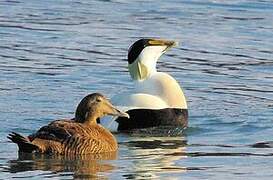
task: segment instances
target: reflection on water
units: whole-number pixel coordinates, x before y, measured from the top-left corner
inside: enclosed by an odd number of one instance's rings
[[[100,172],[111,172],[115,167],[111,162],[105,160],[114,160],[118,157],[116,153],[111,153],[92,155],[79,155],[75,156],[71,155],[70,156],[52,155],[42,155],[34,154],[18,153],[18,160],[10,160],[8,163],[8,167],[4,168],[4,170],[13,173],[17,173],[31,171],[35,171],[39,170],[40,171],[51,172],[43,174],[48,178],[52,177],[61,176],[72,176],[75,178],[87,178],[98,177]]]
[[[136,129],[128,131],[124,131],[122,132],[126,132],[127,135],[134,137],[180,137],[185,135],[185,132],[187,128],[184,128],[172,126],[156,126],[158,127],[154,127],[142,129]]]
[[[126,146],[130,151],[129,155],[125,157],[121,156],[123,160],[130,160],[133,164],[132,170],[128,173],[125,173],[123,176],[130,179],[153,178],[159,178],[161,174],[183,173],[188,169],[185,167],[176,165],[176,161],[182,160],[187,157],[186,155],[182,156],[176,156],[172,154],[180,154],[185,153],[186,149],[186,141],[184,137],[149,137],[151,138],[143,137],[132,137],[132,141],[125,142],[121,143],[121,146]]]
[[[1,164],[2,172],[8,172],[14,174],[12,177],[19,177],[24,176],[29,178],[37,176],[37,174],[30,175],[26,172],[33,171],[41,171],[44,172],[38,176],[49,178],[59,177],[76,178],[103,178],[107,175],[115,174],[116,170],[121,169],[122,171],[121,177],[129,179],[155,178],[159,178],[161,174],[171,175],[171,173],[184,173],[189,169],[191,170],[195,168],[179,166],[177,166],[175,162],[187,157],[186,152],[186,140],[182,137],[143,137],[131,136],[132,141],[121,142],[120,144],[119,159],[116,153],[111,153],[92,155],[70,156],[33,154],[23,153],[18,153],[18,159],[14,160],[9,160],[5,165]],[[203,168],[199,167],[196,169],[200,170]]]

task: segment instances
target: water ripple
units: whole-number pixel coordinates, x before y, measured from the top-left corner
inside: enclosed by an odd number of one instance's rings
[[[15,25],[5,24],[1,23],[0,26],[0,27],[5,28],[15,28],[27,30],[34,31],[42,31],[55,32],[62,31],[60,30],[55,29],[41,28],[29,27],[21,25]]]

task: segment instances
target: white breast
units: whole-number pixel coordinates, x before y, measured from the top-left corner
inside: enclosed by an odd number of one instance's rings
[[[168,107],[173,108],[180,108],[187,109],[187,103],[183,92],[176,80],[171,76],[166,73],[160,72],[156,72],[150,77],[143,81],[137,82],[136,89],[136,91],[140,93],[152,95],[157,97],[161,99]],[[150,106],[151,110],[154,106]]]

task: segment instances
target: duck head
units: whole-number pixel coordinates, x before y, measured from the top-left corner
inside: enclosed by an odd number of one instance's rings
[[[131,76],[133,80],[140,80],[138,81],[144,80],[156,71],[156,63],[160,56],[172,47],[177,45],[178,43],[175,41],[159,39],[141,39],[137,41],[132,45],[131,46],[128,51],[128,68]]]
[[[128,114],[119,110],[111,104],[109,100],[106,99],[106,97],[99,93],[94,93],[88,95],[82,99],[78,106],[76,110],[75,117],[75,121],[81,123],[96,123],[98,118],[100,118],[106,115],[125,117],[129,118]]]

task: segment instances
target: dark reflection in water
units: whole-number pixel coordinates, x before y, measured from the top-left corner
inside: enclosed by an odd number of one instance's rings
[[[270,141],[266,142],[258,142],[252,145],[250,145],[250,147],[257,148],[273,148],[273,141]]]
[[[185,130],[188,128],[184,128],[173,126],[160,126],[156,127],[146,128],[140,129],[136,129],[128,131],[123,131],[121,132],[125,133],[130,136],[135,137],[181,137],[185,136]]]
[[[75,178],[87,178],[98,177],[98,173],[103,172],[109,172],[115,169],[115,166],[109,161],[103,161],[106,160],[115,160],[117,157],[117,153],[110,153],[91,155],[93,154],[87,155],[79,155],[75,156],[73,155],[69,156],[53,155],[45,155],[22,153],[18,153],[18,160],[10,160],[8,163],[8,167],[4,168],[4,171],[12,173],[16,173],[30,171],[35,171],[39,170],[44,171],[50,171],[50,173],[45,173],[45,177],[68,176],[72,176]]]
[[[187,144],[187,142],[182,136],[181,139],[167,140],[159,140],[157,139],[148,141],[147,139],[146,141],[144,140],[132,141],[125,143],[128,147],[134,147],[144,149],[178,149],[180,147],[185,147]]]

